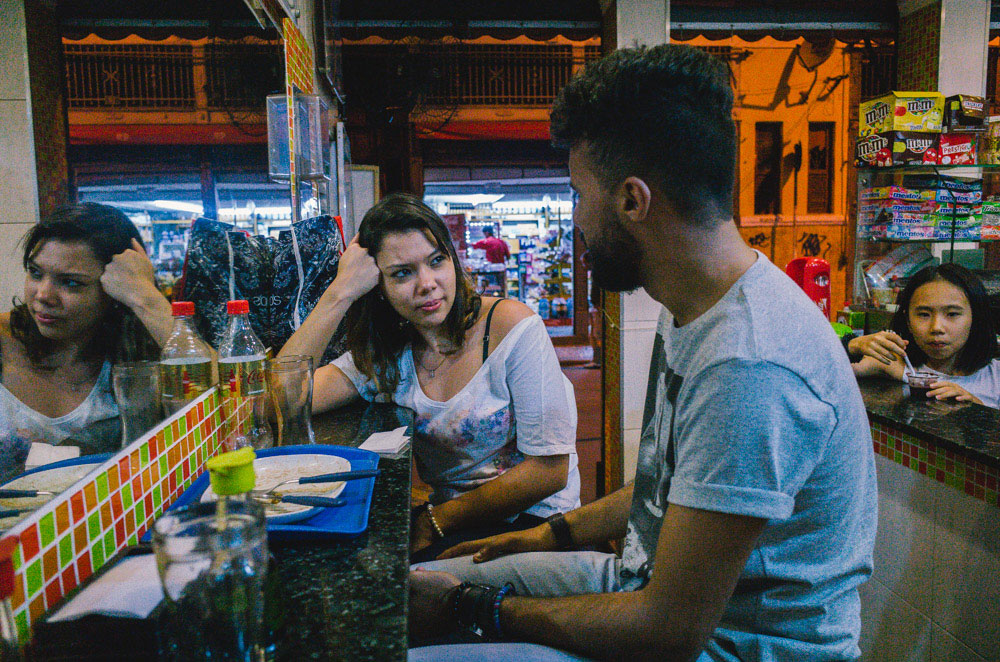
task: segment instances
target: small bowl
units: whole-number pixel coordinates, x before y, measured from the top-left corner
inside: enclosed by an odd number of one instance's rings
[[[908,375],[907,380],[909,385],[911,396],[916,397],[926,398],[927,392],[931,389],[931,384],[939,380],[940,376],[934,373],[923,371],[918,372]]]

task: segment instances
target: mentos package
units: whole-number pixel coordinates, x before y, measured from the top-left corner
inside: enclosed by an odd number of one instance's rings
[[[939,214],[930,214],[925,217],[927,225],[931,225],[937,227],[949,227],[964,228],[982,225],[982,214],[972,214],[964,216],[954,216]]]
[[[940,202],[954,202],[970,204],[977,203],[981,200],[982,191],[953,191],[946,188],[941,188],[936,191],[936,200]]]
[[[883,224],[863,224],[858,226],[858,237],[865,239],[881,239],[886,237],[886,232],[887,226]]]
[[[981,239],[981,226],[978,225],[951,229],[951,227],[940,225],[934,228],[933,238],[947,240],[951,239],[967,241],[977,241]]]
[[[915,239],[933,239],[935,236],[935,228],[930,226],[887,225],[885,238],[890,239],[904,240]]]
[[[943,165],[954,165],[977,164],[977,151],[978,143],[977,136],[968,133],[964,134],[949,133],[939,135],[939,163]]]
[[[859,207],[859,212],[862,214],[872,213],[877,214],[882,211],[890,213],[913,213],[924,214],[936,211],[936,203],[930,200],[916,201],[904,201],[887,199],[863,202]]]
[[[948,97],[945,101],[946,112],[945,116],[946,124],[949,132],[958,132],[972,130],[979,130],[983,127],[986,114],[986,101],[983,97],[968,95],[956,95]]]
[[[982,214],[982,204],[947,203],[939,202],[934,205],[933,213],[938,215],[962,217],[966,216]]]
[[[859,133],[862,137],[891,131],[941,132],[944,113],[944,96],[938,92],[906,92],[894,91],[890,93],[861,103],[859,110]]]
[[[894,212],[883,211],[873,214],[859,214],[859,222],[870,224],[901,225],[932,225],[929,221],[929,214],[922,213]]]
[[[861,200],[889,199],[907,201],[931,201],[935,199],[936,195],[936,191],[931,188],[926,189],[910,188],[892,185],[893,186],[874,187],[862,189],[860,196]]]

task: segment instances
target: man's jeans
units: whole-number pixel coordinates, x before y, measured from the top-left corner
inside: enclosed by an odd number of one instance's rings
[[[620,561],[615,555],[595,552],[533,552],[502,557],[486,563],[473,564],[470,556],[453,559],[414,564],[412,568],[449,572],[463,581],[498,586],[511,582],[518,596],[557,597],[593,593],[619,591],[618,568]],[[408,662],[485,662],[518,660],[522,662],[551,662],[586,661],[586,658],[545,646],[523,643],[485,643],[429,646],[410,650]]]

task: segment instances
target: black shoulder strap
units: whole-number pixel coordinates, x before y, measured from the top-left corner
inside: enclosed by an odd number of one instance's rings
[[[491,321],[495,308],[504,299],[499,299],[493,303],[488,312],[484,334],[483,343],[483,356],[482,360],[484,364],[488,357],[488,353]]]

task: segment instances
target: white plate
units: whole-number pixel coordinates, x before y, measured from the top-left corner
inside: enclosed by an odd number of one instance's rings
[[[342,457],[326,454],[290,454],[265,457],[259,457],[254,460],[254,468],[256,475],[256,489],[268,489],[285,480],[338,472],[349,471],[351,467],[350,462]],[[342,481],[334,483],[304,484],[290,483],[278,489],[281,494],[306,494],[329,497],[337,497],[344,489],[347,482]],[[295,520],[311,516],[311,512],[318,509],[310,506],[282,503],[266,505],[266,517],[271,518],[281,517],[283,521],[293,521],[293,518],[284,519],[293,515]],[[209,484],[201,498],[202,502],[216,501],[217,497]]]
[[[94,470],[96,464],[92,462],[38,470],[32,473],[18,477],[1,486],[5,489],[39,490],[52,491],[57,495],[75,483]],[[0,508],[7,509],[33,510],[42,506],[55,496],[41,495],[33,497],[0,499]],[[29,513],[22,513],[14,518],[4,518],[3,521],[25,517]]]

